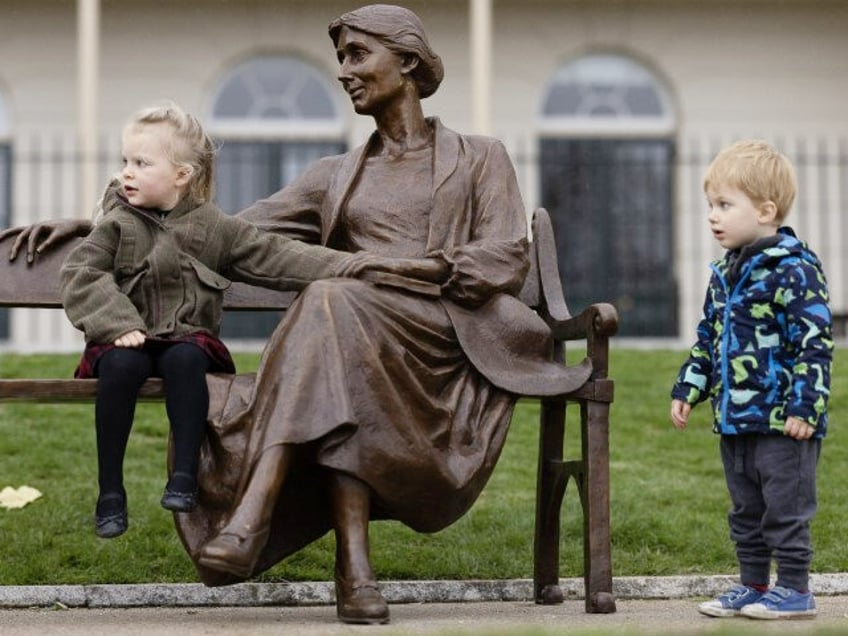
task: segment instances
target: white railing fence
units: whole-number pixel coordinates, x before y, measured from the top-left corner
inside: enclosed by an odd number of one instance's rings
[[[841,214],[848,204],[848,136],[797,135],[769,138],[792,159],[798,174],[799,194],[788,222],[822,259],[829,282],[834,314],[848,315],[848,294],[845,289],[848,278],[848,227]],[[8,145],[11,149],[11,181],[0,180],[0,224],[25,225],[44,220],[90,216],[90,211],[77,210],[78,155],[73,129],[40,129],[20,131]],[[690,135],[676,141],[673,224],[676,243],[674,268],[679,290],[679,326],[681,343],[689,339],[699,318],[710,260],[720,255],[720,248],[708,232],[705,215],[706,209],[701,183],[705,168],[718,150],[741,135],[723,134],[719,135]],[[10,312],[9,333],[0,340],[0,350],[25,351],[80,350],[83,340],[59,311],[16,309]],[[539,200],[538,140],[518,136],[504,140],[513,158],[528,210],[544,203]],[[100,139],[99,171],[104,183],[119,167],[119,132],[111,132]]]

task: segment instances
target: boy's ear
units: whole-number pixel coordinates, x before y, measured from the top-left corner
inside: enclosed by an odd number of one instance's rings
[[[762,203],[759,207],[759,222],[765,224],[777,224],[777,206],[773,201],[769,200]]]

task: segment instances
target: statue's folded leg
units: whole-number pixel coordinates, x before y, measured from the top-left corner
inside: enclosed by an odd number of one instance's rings
[[[270,532],[273,511],[290,464],[291,448],[285,445],[275,445],[265,450],[254,465],[245,488],[234,509],[230,518],[218,534],[201,548],[197,561],[205,567],[247,578],[253,573],[261,551],[267,543]]]

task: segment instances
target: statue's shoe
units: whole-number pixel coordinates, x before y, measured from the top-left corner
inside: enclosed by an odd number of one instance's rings
[[[232,574],[244,579],[248,578],[252,575],[259,556],[268,539],[270,527],[266,527],[255,532],[242,535],[231,531],[225,530],[221,532],[202,547],[198,556],[198,563],[208,568]]]
[[[388,605],[381,593],[376,582],[372,580],[354,583],[343,579],[337,573],[335,580],[337,615],[342,622],[357,624],[379,624],[388,623],[390,618]]]

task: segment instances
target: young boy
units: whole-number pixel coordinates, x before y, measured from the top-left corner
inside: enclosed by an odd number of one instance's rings
[[[675,428],[684,429],[693,405],[711,397],[715,432],[721,434],[720,450],[733,507],[727,516],[740,567],[741,584],[698,607],[701,613],[719,618],[738,615],[762,619],[815,617],[816,607],[808,582],[811,557],[810,524],[816,509],[815,469],[828,422],[826,413],[833,346],[827,288],[820,261],[788,227],[781,227],[795,197],[795,174],[788,159],[762,140],[742,140],[721,151],[709,167],[703,183],[709,206],[708,222],[714,237],[728,253],[714,264],[696,340],[672,390],[671,418]],[[772,557],[777,563],[776,585],[768,590]]]

